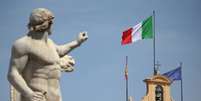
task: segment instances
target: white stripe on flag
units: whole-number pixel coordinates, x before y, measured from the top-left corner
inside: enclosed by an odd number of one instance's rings
[[[132,42],[135,42],[139,40],[142,40],[142,23],[140,23],[138,24],[133,27],[132,38]]]

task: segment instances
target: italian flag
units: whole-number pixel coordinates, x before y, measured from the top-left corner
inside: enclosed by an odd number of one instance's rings
[[[138,41],[138,40],[147,39],[153,38],[153,29],[152,24],[153,26],[152,21],[152,16],[149,17],[145,20],[141,22],[133,27],[128,29],[122,33],[122,39],[121,44],[124,45]]]

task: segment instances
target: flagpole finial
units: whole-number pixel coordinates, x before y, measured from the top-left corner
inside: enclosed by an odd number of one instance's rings
[[[128,65],[128,56],[126,56],[126,68]]]
[[[155,70],[154,71],[154,75],[160,74],[160,71],[159,70],[161,65],[158,60],[157,62],[154,66]]]

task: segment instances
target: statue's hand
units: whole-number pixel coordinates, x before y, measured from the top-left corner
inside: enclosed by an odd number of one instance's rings
[[[29,100],[30,101],[46,101],[45,94],[44,94],[40,92],[35,92],[28,98]]]
[[[88,38],[87,32],[80,32],[77,39],[80,44],[87,40]]]
[[[74,67],[75,63],[75,60],[70,56],[66,55],[63,57],[61,57],[58,63],[61,68],[62,71],[68,72],[72,72],[74,69],[73,65]]]

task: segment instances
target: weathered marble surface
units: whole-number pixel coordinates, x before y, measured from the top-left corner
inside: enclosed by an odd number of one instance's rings
[[[30,20],[28,26],[29,31],[28,34],[16,40],[13,45],[12,49],[12,53],[10,61],[10,66],[8,72],[8,80],[12,85],[20,94],[19,101],[62,101],[60,89],[60,84],[59,80],[62,71],[68,72],[72,72],[74,68],[73,67],[75,63],[74,59],[70,56],[66,55],[71,51],[80,45],[88,39],[87,32],[81,32],[75,40],[69,43],[62,45],[58,45],[54,43],[54,41],[47,37],[51,34],[51,27],[53,23],[54,16],[50,11],[44,8],[38,8],[33,10],[30,16]]]

